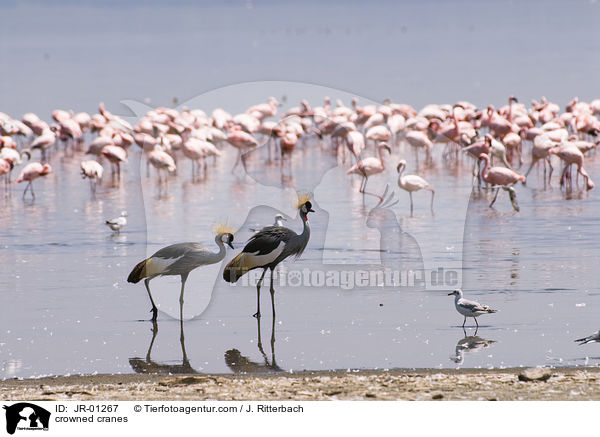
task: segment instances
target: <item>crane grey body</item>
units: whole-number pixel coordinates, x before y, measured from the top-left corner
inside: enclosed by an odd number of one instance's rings
[[[143,279],[150,299],[152,304],[153,322],[157,319],[158,310],[153,300],[149,286],[149,281],[158,276],[170,276],[177,275],[181,277],[180,308],[180,317],[183,318],[183,298],[185,283],[190,272],[198,267],[217,263],[224,259],[226,251],[224,244],[228,244],[232,248],[233,235],[230,233],[219,234],[214,238],[219,248],[219,252],[212,252],[201,244],[193,242],[174,244],[161,249],[145,260],[136,265],[128,277],[128,282],[136,283]]]
[[[300,235],[290,229],[280,226],[267,226],[252,236],[240,254],[231,260],[224,270],[223,277],[225,281],[233,283],[250,270],[262,268],[263,272],[257,284],[257,310],[254,316],[260,318],[260,288],[267,269],[271,270],[270,288],[273,318],[275,317],[273,271],[280,262],[294,254],[297,259],[303,252],[310,237],[310,229],[307,216],[308,212],[313,212],[311,203],[307,201],[299,207],[300,216],[303,222],[303,231]]]

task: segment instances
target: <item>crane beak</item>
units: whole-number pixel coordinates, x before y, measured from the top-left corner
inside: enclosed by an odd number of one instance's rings
[[[316,212],[311,208],[307,211],[310,212]]]
[[[227,242],[227,245],[232,249],[234,249],[234,247],[232,243],[233,242]]]
[[[453,292],[450,293],[448,293],[449,296],[452,295],[456,294]]]

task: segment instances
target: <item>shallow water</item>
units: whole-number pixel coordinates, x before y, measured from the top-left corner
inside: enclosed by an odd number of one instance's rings
[[[0,360],[3,378],[55,374],[160,371],[213,372],[432,367],[491,367],[547,364],[569,366],[599,363],[598,345],[577,346],[573,341],[598,329],[599,290],[595,274],[598,263],[598,188],[568,196],[555,185],[546,189],[534,169],[526,187],[517,187],[521,213],[515,213],[503,192],[493,210],[471,187],[472,162],[465,158],[459,166],[442,165],[441,153],[436,151],[436,167],[421,172],[436,190],[434,216],[429,211],[429,193],[416,193],[414,217],[410,217],[407,194],[397,189],[395,166],[401,157],[409,160],[408,172],[415,172],[415,154],[405,148],[395,148],[386,173],[369,180],[369,190],[381,193],[388,182],[400,201],[379,218],[370,215],[376,199],[358,194],[359,178],[347,176],[342,166],[313,140],[295,152],[293,164],[283,179],[278,164],[267,167],[258,155],[231,175],[235,154],[229,147],[204,182],[192,183],[188,161],[164,189],[158,189],[154,172],[149,180],[135,146],[118,188],[107,178],[94,199],[79,173],[80,153],[70,158],[59,151],[50,159],[56,173],[35,182],[36,202],[21,200],[22,186],[12,187],[12,197],[0,199]],[[400,101],[416,106],[467,99],[479,105],[502,104],[510,93],[525,102],[544,94],[563,105],[574,95],[588,101],[599,95],[598,19],[600,5],[593,1],[564,6],[563,2],[399,2],[353,3],[343,10],[338,3],[229,2],[225,8],[181,0],[168,8],[143,1],[120,7],[109,1],[74,7],[68,0],[50,6],[23,2],[2,4],[5,23],[0,30],[2,111],[15,117],[32,110],[45,119],[54,108],[94,111],[101,100],[112,112],[130,115],[119,102],[126,98],[167,105],[175,95],[189,107],[210,110],[219,105],[235,114],[273,94],[294,106],[304,97],[317,106],[326,94],[348,103],[353,95]],[[277,320],[272,326],[269,292],[263,289],[261,326],[251,316],[255,311],[255,289],[219,281],[221,265],[198,269],[190,275],[185,296],[185,352],[190,363],[182,363],[181,325],[177,319],[179,278],[153,279],[152,290],[162,309],[154,342],[148,297],[142,284],[132,285],[125,280],[134,265],[168,243],[197,240],[215,249],[211,227],[221,219],[238,228],[235,254],[251,234],[249,229],[271,223],[277,211],[289,216],[288,226],[301,230],[293,205],[296,190],[314,191],[316,213],[311,216],[312,238],[302,258],[282,264],[284,273],[310,271],[349,272],[378,270],[381,263],[394,269],[405,256],[424,265],[427,287],[366,287],[276,286]],[[461,329],[462,320],[446,292],[461,285],[467,296],[500,310],[497,314],[480,316],[481,329]],[[120,235],[112,235],[102,222],[117,215],[127,209],[129,223]],[[585,161],[593,180],[600,174],[599,159],[593,155]],[[261,82],[225,87],[248,80],[297,79],[305,82]],[[445,280],[431,282],[433,271]]]
[[[0,356],[4,378],[58,374],[150,371],[190,371],[207,372],[448,367],[493,367],[546,364],[566,366],[599,363],[594,344],[578,347],[572,340],[596,331],[595,315],[600,303],[595,271],[599,257],[596,189],[586,193],[576,190],[571,200],[556,185],[546,189],[534,170],[526,187],[517,187],[521,213],[514,213],[504,192],[492,210],[476,191],[471,195],[471,160],[443,168],[437,155],[435,168],[420,171],[437,190],[433,216],[429,210],[429,193],[416,193],[414,217],[410,217],[407,194],[398,190],[394,165],[402,157],[409,157],[409,172],[415,171],[413,153],[404,146],[395,149],[385,174],[370,178],[368,190],[381,193],[389,182],[400,202],[390,208],[407,240],[418,244],[427,278],[441,267],[447,281],[425,287],[383,287],[373,283],[358,288],[276,284],[276,320],[273,327],[268,286],[263,289],[259,347],[259,323],[254,317],[256,295],[253,286],[231,286],[220,279],[221,264],[195,270],[187,283],[184,311],[185,353],[189,362],[182,363],[181,325],[178,320],[179,278],[159,278],[152,281],[152,290],[161,309],[156,337],[147,356],[153,336],[149,302],[143,284],[128,284],[125,278],[136,263],[166,244],[183,241],[200,241],[216,250],[210,227],[218,220],[226,220],[237,229],[234,251],[228,251],[226,261],[242,247],[252,228],[270,223],[277,210],[289,216],[288,227],[302,229],[293,208],[296,188],[314,191],[315,214],[310,217],[312,232],[308,248],[300,259],[282,264],[283,272],[372,270],[382,263],[395,267],[403,252],[380,246],[379,230],[366,224],[376,198],[358,194],[359,177],[348,176],[323,144],[312,138],[295,153],[287,188],[260,184],[282,178],[278,162],[267,166],[258,152],[247,161],[248,177],[241,166],[231,174],[235,153],[229,147],[202,183],[191,182],[189,162],[181,161],[178,175],[170,178],[167,187],[159,188],[154,172],[147,179],[145,165],[139,165],[140,152],[133,149],[120,187],[112,187],[109,176],[94,198],[77,171],[81,153],[69,158],[59,151],[50,160],[56,172],[35,184],[36,200],[21,200],[21,186],[13,186],[11,198],[1,199],[0,298],[4,313]],[[480,316],[480,329],[461,329],[462,320],[447,291],[462,284],[466,295],[500,310],[497,314]],[[129,225],[117,236],[103,225],[103,220],[117,215],[127,209]],[[588,164],[592,177],[600,171],[598,160],[592,156]],[[477,335],[471,349],[456,344],[468,336]],[[381,230],[387,235],[397,230],[393,222],[385,221]]]

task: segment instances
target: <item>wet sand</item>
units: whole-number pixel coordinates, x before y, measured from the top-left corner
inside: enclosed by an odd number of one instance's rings
[[[521,381],[522,369],[410,370],[347,372],[311,372],[292,374],[230,375],[102,375],[51,377],[19,380],[13,379],[0,381],[0,399],[5,400],[209,400],[455,400],[600,400],[600,368],[594,367],[551,369],[551,376],[545,381]]]

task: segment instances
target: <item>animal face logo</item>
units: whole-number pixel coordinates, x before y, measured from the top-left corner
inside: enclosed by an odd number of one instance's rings
[[[17,429],[22,430],[48,430],[51,413],[43,408],[31,403],[22,402],[8,406],[4,406],[6,417],[6,429],[8,434],[14,434]]]

